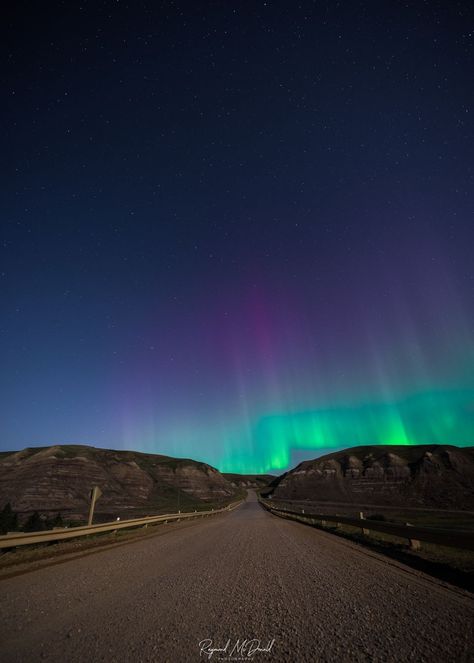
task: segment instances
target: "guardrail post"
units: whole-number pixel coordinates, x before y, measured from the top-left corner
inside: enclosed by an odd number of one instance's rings
[[[421,549],[421,544],[420,540],[409,538],[408,540],[410,549],[416,551]],[[407,522],[406,525],[408,527],[413,527],[413,524]]]
[[[364,536],[368,536],[369,534],[369,530],[363,527],[361,529],[362,533]],[[365,514],[361,511],[359,514],[360,520],[365,520],[364,515]]]
[[[116,535],[118,530],[116,529],[114,530],[113,530],[112,534],[115,535]],[[117,517],[116,520],[118,522],[120,521],[120,517]]]

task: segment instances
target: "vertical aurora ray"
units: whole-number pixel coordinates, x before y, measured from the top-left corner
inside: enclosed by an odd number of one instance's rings
[[[201,309],[192,329],[180,319],[174,320],[165,346],[173,362],[159,355],[151,368],[149,354],[144,357],[123,389],[127,402],[118,408],[127,414],[122,437],[123,447],[203,460],[224,471],[280,473],[302,458],[311,458],[331,450],[360,445],[456,444],[462,446],[474,445],[474,339],[471,309],[459,295],[455,283],[437,261],[436,268],[389,270],[387,265],[371,288],[374,292],[371,301],[364,296],[368,288],[351,291],[352,299],[339,306],[335,296],[310,303],[306,292],[297,292],[281,284],[263,285],[263,278],[254,276],[260,287],[228,292],[225,300],[211,298]],[[442,301],[432,295],[442,293]],[[157,329],[163,320],[157,317]]]

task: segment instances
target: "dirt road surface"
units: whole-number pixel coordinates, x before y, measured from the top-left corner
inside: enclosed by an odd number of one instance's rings
[[[293,663],[323,661],[380,661],[453,662],[474,660],[474,605],[470,595],[346,540],[266,513],[251,494],[247,502],[232,513],[161,528],[158,536],[116,547],[0,581],[0,660],[4,663],[46,661],[66,663],[83,662],[174,662],[251,660]]]

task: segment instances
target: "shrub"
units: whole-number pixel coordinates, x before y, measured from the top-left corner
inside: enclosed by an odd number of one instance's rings
[[[24,527],[24,531],[27,532],[41,531],[46,529],[46,524],[45,520],[41,518],[41,517],[37,511],[36,511],[30,515],[26,521]]]
[[[16,530],[18,527],[18,519],[17,514],[13,512],[10,502],[5,505],[3,509],[0,513],[0,534],[6,534],[7,532]]]
[[[48,523],[48,528],[60,528],[64,527],[64,523],[61,514],[58,512],[56,516],[50,521]]]

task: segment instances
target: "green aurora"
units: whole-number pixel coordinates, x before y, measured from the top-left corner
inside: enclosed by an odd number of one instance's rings
[[[361,445],[453,444],[459,446],[469,446],[474,444],[474,389],[460,391],[435,391],[418,394],[397,402],[382,402],[301,412],[273,414],[259,418],[251,427],[252,453],[236,455],[235,445],[231,444],[232,452],[218,463],[219,470],[241,472],[280,472],[292,465],[292,454],[305,449],[305,457],[311,457],[310,450],[316,456],[338,449]],[[255,464],[256,456],[261,461],[257,468]]]

